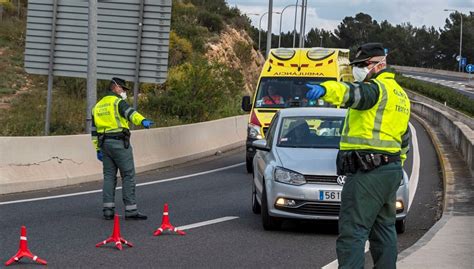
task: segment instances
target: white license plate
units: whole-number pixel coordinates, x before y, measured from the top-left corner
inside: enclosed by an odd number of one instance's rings
[[[341,192],[339,191],[332,191],[320,190],[319,193],[319,200],[324,201],[336,201],[340,202],[341,200]]]

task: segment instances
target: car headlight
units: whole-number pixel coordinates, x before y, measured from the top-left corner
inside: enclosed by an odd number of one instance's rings
[[[306,181],[303,175],[280,167],[276,167],[274,173],[274,179],[279,182],[294,185],[301,185],[306,183]]]
[[[260,132],[260,126],[258,126],[253,124],[249,124],[248,127],[248,137],[256,139],[261,139],[263,138]]]

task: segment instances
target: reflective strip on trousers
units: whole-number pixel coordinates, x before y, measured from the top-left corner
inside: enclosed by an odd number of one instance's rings
[[[115,203],[103,203],[103,207],[106,208],[114,208],[115,207]]]
[[[134,205],[129,205],[125,206],[125,210],[129,211],[132,210],[136,210],[137,209],[137,205],[136,204]]]

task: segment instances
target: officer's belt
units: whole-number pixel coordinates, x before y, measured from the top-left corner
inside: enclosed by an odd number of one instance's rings
[[[119,133],[108,133],[100,134],[104,136],[104,139],[109,139],[122,140],[126,138],[126,136],[121,132]]]
[[[375,153],[363,153],[359,152],[359,155],[363,158],[368,161],[373,159],[375,160],[380,159],[382,165],[383,164],[388,164],[394,162],[401,161],[401,159],[399,155],[391,155]]]
[[[386,165],[390,163],[402,161],[399,155],[392,155],[377,153],[371,153],[355,151],[339,151],[336,164],[337,166],[337,171],[339,175],[343,175],[356,173],[359,170],[363,172],[368,172],[373,170],[383,165]]]

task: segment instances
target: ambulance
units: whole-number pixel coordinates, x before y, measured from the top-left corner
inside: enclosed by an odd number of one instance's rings
[[[290,107],[332,107],[322,100],[310,101],[306,100],[306,94],[309,89],[305,84],[314,84],[323,82],[329,80],[352,82],[353,80],[352,72],[349,62],[349,49],[327,48],[315,47],[317,48],[282,48],[272,49],[262,69],[253,99],[249,96],[244,96],[242,100],[242,109],[250,113],[249,121],[247,130],[246,153],[246,168],[249,173],[253,172],[252,161],[256,151],[252,144],[253,141],[264,138],[267,130],[273,117],[278,110]]]

